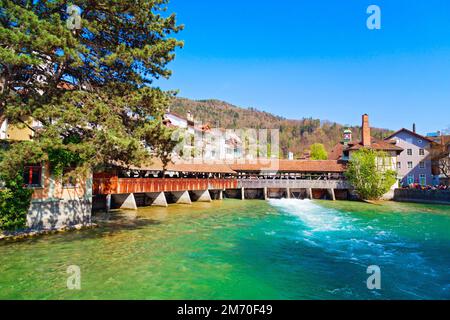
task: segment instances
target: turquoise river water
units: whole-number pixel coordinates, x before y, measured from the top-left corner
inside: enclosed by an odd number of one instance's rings
[[[98,229],[35,238],[20,242],[0,244],[0,299],[450,299],[450,206],[441,206],[389,203],[374,205],[354,202],[293,200],[247,201],[226,200],[210,203],[195,203],[191,206],[175,205],[168,208],[145,208],[135,212],[117,212],[100,218]],[[381,290],[369,290],[366,285],[367,269],[371,265],[378,265],[381,271]],[[80,290],[68,290],[67,285],[67,268],[72,265],[80,267]]]

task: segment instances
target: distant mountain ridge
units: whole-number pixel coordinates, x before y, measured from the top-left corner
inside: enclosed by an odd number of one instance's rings
[[[313,143],[321,143],[325,145],[328,152],[342,139],[344,129],[349,128],[353,133],[353,139],[360,139],[360,126],[347,126],[326,120],[315,119],[311,118],[293,119],[288,119],[263,111],[258,110],[254,108],[242,108],[223,101],[211,99],[203,100],[193,100],[185,98],[175,98],[171,106],[171,111],[183,116],[190,112],[196,120],[205,124],[209,124],[213,127],[219,127],[229,129],[233,129],[252,128],[259,129],[263,128],[280,130],[280,147],[284,158],[290,152],[294,153],[296,157],[301,156]],[[373,136],[380,139],[394,132],[392,130],[376,128],[371,128]]]

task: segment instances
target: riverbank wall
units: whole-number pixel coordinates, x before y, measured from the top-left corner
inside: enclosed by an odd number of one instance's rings
[[[394,192],[394,196],[393,200],[400,202],[407,202],[422,203],[437,204],[450,205],[450,191],[446,190],[426,190],[404,189],[396,189]]]

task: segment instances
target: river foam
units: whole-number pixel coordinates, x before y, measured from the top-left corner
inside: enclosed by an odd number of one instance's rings
[[[316,247],[332,255],[338,260],[346,260],[366,264],[376,259],[385,259],[393,256],[395,250],[389,247],[389,243],[393,241],[400,242],[391,232],[380,229],[377,225],[377,219],[372,220],[373,223],[363,221],[349,213],[330,208],[321,207],[317,202],[310,200],[286,199],[271,199],[269,202],[271,206],[275,207],[281,212],[298,220],[299,236],[296,240],[301,240],[305,245]]]

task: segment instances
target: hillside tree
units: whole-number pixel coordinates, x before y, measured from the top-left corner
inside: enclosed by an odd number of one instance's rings
[[[316,143],[310,146],[311,152],[310,156],[312,160],[327,160],[328,158],[328,154],[323,144],[319,143]]]

